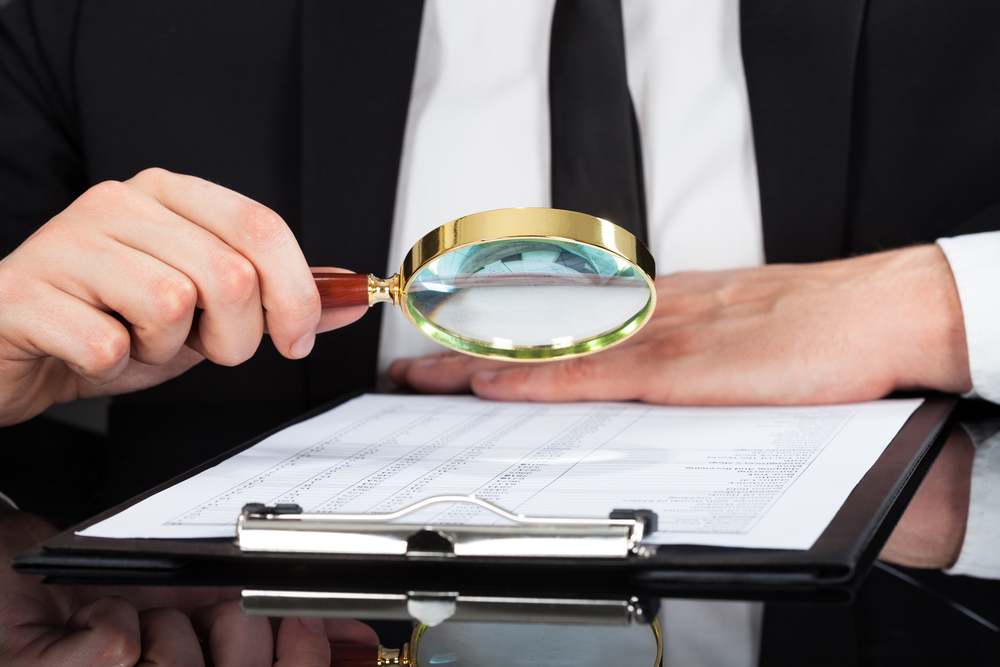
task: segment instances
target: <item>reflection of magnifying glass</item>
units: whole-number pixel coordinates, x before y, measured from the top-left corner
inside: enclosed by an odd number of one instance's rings
[[[330,667],[354,667],[397,664],[412,667],[496,667],[500,666],[605,667],[659,667],[662,659],[662,636],[656,619],[650,624],[633,623],[629,626],[555,625],[532,623],[500,623],[446,622],[433,628],[422,624],[414,630],[411,641],[400,651],[378,647],[336,645],[332,647],[333,659]]]
[[[384,301],[401,306],[405,316],[421,331],[438,342],[472,355],[530,361],[582,355],[603,349],[632,335],[649,319],[655,306],[655,265],[649,250],[629,232],[603,219],[564,210],[522,208],[490,211],[453,220],[424,236],[408,253],[397,275],[385,280],[357,274],[314,274],[325,309],[370,305]]]

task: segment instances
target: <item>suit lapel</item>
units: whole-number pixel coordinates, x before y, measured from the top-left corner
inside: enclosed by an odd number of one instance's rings
[[[802,2],[798,0],[743,0],[741,6],[742,51],[749,95],[761,196],[766,259],[769,263],[817,261],[842,256],[847,245],[845,220],[855,66],[865,10],[865,0],[842,0],[835,2]]]
[[[302,213],[300,241],[310,264],[339,266],[360,272],[380,275],[385,271],[405,124],[415,64],[423,3],[407,0],[302,0],[302,134],[301,159]],[[373,383],[381,311],[375,309],[356,325],[321,336],[307,363],[307,392],[312,402],[323,401],[361,385]]]

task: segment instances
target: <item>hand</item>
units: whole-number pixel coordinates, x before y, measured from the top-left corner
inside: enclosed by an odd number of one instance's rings
[[[520,364],[492,361],[451,353],[415,360],[397,360],[390,369],[390,378],[399,385],[427,392],[461,392],[471,390],[482,397],[501,400],[559,401],[636,399],[652,403],[698,405],[835,403],[875,399],[898,389],[926,388],[961,393],[971,388],[963,319],[957,292],[946,258],[937,246],[923,246],[843,260],[807,265],[778,265],[742,270],[674,274],[657,280],[657,306],[653,317],[641,331],[616,347],[586,357],[541,364]]]
[[[278,350],[288,358],[301,358],[310,352],[316,333],[349,323],[365,313],[361,308],[321,314],[319,294],[292,232],[277,214],[241,195],[200,179],[152,168],[123,183],[108,182],[93,187],[0,262],[0,426],[28,419],[55,403],[86,397],[122,393],[152,386],[180,374],[204,358],[223,365],[237,365],[255,353],[265,328]]]
[[[243,615],[233,597],[237,591],[223,589],[63,587],[42,585],[37,577],[18,575],[8,565],[13,555],[54,534],[56,529],[39,518],[23,512],[0,510],[0,664],[12,667],[99,667],[106,666],[203,665],[203,646],[208,646],[213,663],[220,667],[330,665],[330,643],[378,644],[377,636],[369,627],[355,621],[288,618],[282,619],[275,635],[268,618]]]
[[[954,565],[961,551],[964,539],[970,500],[971,473],[976,448],[962,426],[956,426],[907,508],[880,554],[880,559],[909,567],[924,568],[946,568]]]

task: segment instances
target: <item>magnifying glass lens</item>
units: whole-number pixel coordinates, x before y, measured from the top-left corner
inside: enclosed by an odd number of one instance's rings
[[[642,328],[655,309],[655,264],[649,251],[634,235],[606,220],[571,211],[523,208],[482,212],[453,220],[424,235],[408,252],[397,274],[389,278],[318,271],[314,273],[324,309],[348,308],[382,302],[400,306],[406,318],[428,336],[453,349],[475,355],[517,361],[541,361],[589,354],[620,342]]]
[[[659,648],[656,634],[650,625],[635,624],[625,627],[498,623],[471,623],[447,622],[435,627],[423,629],[416,644],[416,662],[419,667],[495,667],[499,665],[519,667],[652,667],[659,661]]]
[[[491,241],[458,248],[435,259],[415,273],[405,287],[408,316],[426,333],[449,345],[475,353],[481,350],[537,348],[534,354],[591,344],[602,347],[608,344],[604,337],[630,334],[628,325],[641,319],[653,300],[649,281],[627,261],[610,252],[591,246],[557,239],[529,238]]]

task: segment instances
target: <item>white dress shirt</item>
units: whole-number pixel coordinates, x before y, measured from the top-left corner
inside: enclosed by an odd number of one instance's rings
[[[1000,420],[965,425],[976,447],[971,483],[969,512],[964,543],[957,562],[946,572],[984,578],[1000,579],[1000,494]]]
[[[554,0],[427,0],[425,7],[406,131],[387,274],[395,273],[408,249],[429,230],[463,215],[498,208],[550,205],[550,154],[547,76],[549,39]],[[624,0],[623,5],[628,80],[640,127],[647,198],[649,244],[660,274],[687,269],[719,269],[754,266],[764,263],[757,180],[747,95],[741,59],[738,0]],[[665,600],[661,613],[665,646],[664,665],[744,667],[757,664],[762,608],[760,603]],[[417,331],[397,312],[384,315],[379,357],[382,374],[393,358],[437,352],[443,349]]]
[[[949,262],[958,290],[963,314],[974,395],[1000,404],[1000,230],[937,240]],[[969,515],[963,546],[957,561],[948,573],[1000,579],[1000,423],[993,431],[982,425],[973,425],[968,428],[976,449],[971,482]]]

